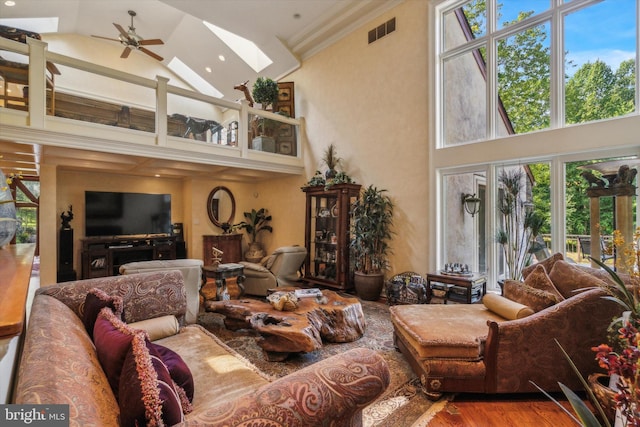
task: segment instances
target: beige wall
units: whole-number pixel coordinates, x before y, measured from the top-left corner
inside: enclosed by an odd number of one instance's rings
[[[392,274],[410,270],[423,274],[427,272],[428,214],[428,177],[427,44],[427,2],[410,0],[367,24],[344,39],[304,62],[302,68],[283,79],[295,82],[296,115],[304,117],[306,130],[305,162],[308,180],[322,165],[320,159],[325,148],[332,142],[336,145],[339,156],[344,159],[343,169],[363,186],[373,185],[387,190],[395,203],[395,236],[392,242]],[[371,44],[367,45],[367,31],[396,16],[397,30]],[[301,191],[292,185],[287,191],[282,191],[279,196],[303,204],[304,198],[293,197]],[[303,207],[295,210],[303,212]]]

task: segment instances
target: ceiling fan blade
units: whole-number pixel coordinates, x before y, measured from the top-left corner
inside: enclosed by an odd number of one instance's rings
[[[129,38],[129,34],[126,32],[122,26],[116,23],[113,23],[113,24],[118,30],[122,36],[128,39]]]
[[[162,40],[160,39],[144,39],[139,41],[139,45],[162,45],[164,44]]]
[[[160,56],[141,46],[140,45],[139,50],[145,53],[150,56],[159,61],[163,61],[163,58]]]
[[[126,59],[129,55],[131,51],[131,48],[127,46],[123,51],[120,57]]]
[[[121,40],[117,39],[106,37],[96,35],[92,35],[92,37],[108,40],[112,41],[121,42],[119,41]]]

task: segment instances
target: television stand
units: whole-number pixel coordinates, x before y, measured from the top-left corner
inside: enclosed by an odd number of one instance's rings
[[[82,279],[111,276],[118,275],[120,266],[127,263],[141,261],[172,259],[176,259],[176,237],[165,235],[141,236],[92,237],[81,239],[82,247]]]

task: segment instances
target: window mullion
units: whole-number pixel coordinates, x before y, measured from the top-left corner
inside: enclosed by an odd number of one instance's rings
[[[486,47],[487,57],[486,70],[487,74],[486,81],[486,87],[487,129],[486,133],[488,139],[494,139],[497,135],[495,118],[497,109],[497,55],[495,38],[494,34],[496,25],[496,13],[497,9],[496,0],[489,0],[487,6],[487,32]]]

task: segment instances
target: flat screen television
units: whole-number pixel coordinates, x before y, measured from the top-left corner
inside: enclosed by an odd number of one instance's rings
[[[89,237],[102,236],[114,236],[171,234],[171,194],[158,194],[85,191],[85,236]]]

